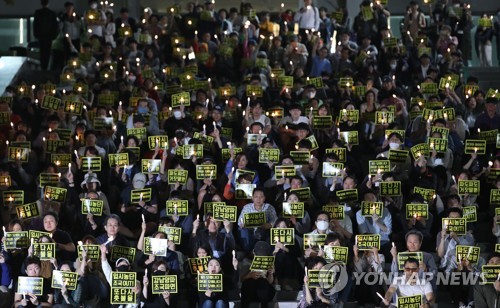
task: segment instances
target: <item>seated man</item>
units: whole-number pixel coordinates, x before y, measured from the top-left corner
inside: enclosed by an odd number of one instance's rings
[[[404,276],[395,278],[393,282],[387,291],[384,297],[383,303],[388,306],[395,295],[395,304],[397,301],[398,297],[402,297],[419,295],[423,296],[420,305],[421,308],[428,308],[433,306],[435,300],[433,290],[430,282],[418,278],[419,262],[416,258],[408,258],[404,264]]]

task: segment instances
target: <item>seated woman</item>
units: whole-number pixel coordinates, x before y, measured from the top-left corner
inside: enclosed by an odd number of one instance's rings
[[[40,263],[40,276],[49,279],[52,277],[52,273],[53,269],[58,267],[58,263],[56,258],[53,258],[49,260],[41,260]],[[42,235],[37,239],[32,242],[41,243],[54,243],[55,241],[50,237],[46,235]],[[40,258],[40,254],[39,256],[40,251],[35,251],[33,245],[30,245],[28,252],[29,256],[35,256],[39,258]],[[55,256],[58,257],[57,252],[56,252]]]
[[[323,290],[320,286],[311,288],[309,286],[309,277],[307,273],[304,277],[304,281],[303,294],[298,305],[299,308],[316,307],[328,307],[333,306],[336,302],[335,298],[331,303],[330,298],[323,294]],[[306,258],[306,263],[305,270],[319,270],[328,263],[322,257],[316,256],[314,257]]]
[[[253,174],[253,180],[250,182],[258,186],[260,182],[258,174],[254,170],[249,168],[249,161],[245,153],[241,153],[234,155],[233,151],[231,151],[231,156],[226,164],[225,169],[225,174],[228,176],[234,166],[234,172],[241,170],[246,173],[250,173]],[[236,178],[233,178],[231,185],[234,189],[235,183]]]
[[[157,276],[172,275],[172,274],[168,265],[164,260],[159,260],[154,262],[151,266],[151,271],[146,271],[143,278],[143,292],[145,300],[145,307],[176,307],[177,303],[177,299],[176,294],[171,294],[170,292],[166,291],[159,294],[152,294],[150,287],[149,289],[150,282],[150,278],[148,273],[151,273],[151,279],[153,279],[152,276]]]
[[[176,275],[180,274],[180,269],[178,257],[176,252],[171,250],[167,247],[165,256],[155,256],[155,254],[145,255],[145,253],[137,263],[147,269],[151,267],[152,264],[157,261],[164,261],[168,266],[171,272]],[[142,231],[139,239],[137,245],[137,249],[144,252],[145,248],[144,244],[145,244],[144,238],[146,230],[146,223],[142,223]],[[168,243],[168,237],[164,232],[160,232],[156,231],[150,238],[157,239],[161,239],[165,240],[165,243]],[[168,244],[164,245],[168,247]]]
[[[204,292],[202,291],[198,292],[198,299],[199,307],[204,308],[218,308],[229,307],[229,301],[226,292],[215,292],[208,290]],[[238,262],[235,256],[233,256],[232,262],[233,268],[232,266],[233,273],[223,273],[221,264],[219,260],[215,258],[210,259],[208,262],[208,268],[206,273],[211,274],[223,274],[223,285],[227,286],[232,284],[233,285],[237,284],[239,276],[238,275]],[[227,281],[230,276],[232,281]],[[223,286],[223,290],[227,290],[227,288]]]
[[[281,287],[287,290],[293,290],[292,285],[296,285],[295,279],[300,271],[301,268],[297,260],[301,253],[298,241],[294,237],[292,245],[285,245],[279,241],[279,238],[270,238],[270,244],[274,246],[273,254],[275,258],[275,288],[281,289]],[[290,228],[291,224],[289,220],[285,218],[278,218],[273,227],[279,229],[286,228]]]
[[[359,251],[358,246],[354,244],[353,248],[354,256],[354,266],[355,270],[358,274],[371,272],[379,274],[383,272],[383,268],[385,263],[385,258],[383,254],[380,254],[377,248],[373,248],[372,250]],[[358,300],[358,304],[373,303],[378,307],[380,300],[376,294],[376,292],[383,293],[383,287],[379,284],[366,284],[363,279],[356,289],[356,292]]]
[[[80,276],[77,283],[76,289],[71,291],[67,289],[66,283],[63,283],[63,287],[60,289],[54,289],[54,307],[61,308],[79,307],[83,302],[87,295],[87,284],[82,281]],[[72,264],[68,262],[64,262],[59,266],[59,270],[63,272],[75,272],[75,270],[72,265]]]

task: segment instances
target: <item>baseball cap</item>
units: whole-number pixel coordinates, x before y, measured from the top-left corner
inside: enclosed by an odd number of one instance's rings
[[[133,187],[136,189],[141,189],[145,187],[146,183],[146,176],[142,173],[136,173],[133,178],[132,183]]]

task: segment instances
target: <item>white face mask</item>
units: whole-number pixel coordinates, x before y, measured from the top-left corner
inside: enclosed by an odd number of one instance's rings
[[[136,80],[136,76],[129,76],[128,78],[131,83],[134,83]]]
[[[90,8],[94,10],[97,9],[97,5],[98,7],[97,3],[92,3],[90,6]]]
[[[176,119],[180,119],[182,115],[181,111],[176,110],[176,111],[173,112],[173,114]]]
[[[436,158],[434,161],[434,165],[443,165],[443,160],[440,158]]]
[[[316,92],[309,92],[308,94],[307,92],[307,97],[310,99],[315,97]]]
[[[400,145],[399,144],[399,143],[394,142],[390,142],[389,145],[390,149],[394,149],[392,150],[398,149]]]
[[[395,70],[397,67],[397,63],[391,63],[390,66],[391,70]]]
[[[316,225],[318,230],[323,231],[327,230],[329,225],[330,224],[326,221],[316,221]]]

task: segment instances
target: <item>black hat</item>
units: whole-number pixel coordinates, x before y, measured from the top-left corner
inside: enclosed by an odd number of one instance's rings
[[[383,83],[388,82],[392,82],[392,78],[390,76],[386,75],[382,78],[382,81]]]
[[[268,143],[274,144],[273,140],[269,137],[264,137],[266,138],[263,138],[261,143],[262,145]]]
[[[486,99],[486,103],[494,104],[498,104],[498,99],[495,97],[487,97]]]
[[[300,104],[296,103],[292,104],[291,104],[289,108],[289,112],[290,111],[294,109],[297,109],[302,110],[302,108]]]
[[[135,115],[133,115],[133,122],[134,124],[140,122],[145,123],[145,120],[143,116],[139,114]]]
[[[303,130],[310,131],[310,129],[309,125],[303,122],[301,122],[297,124],[295,128],[297,130]]]
[[[220,105],[215,105],[213,111],[217,111],[221,113],[223,113],[225,108],[224,106],[219,104]]]

